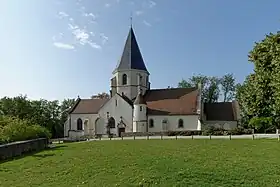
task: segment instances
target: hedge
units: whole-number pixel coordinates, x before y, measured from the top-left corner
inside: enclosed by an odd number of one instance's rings
[[[48,138],[48,140],[51,136],[51,134],[46,128],[39,125],[35,124],[32,123],[27,120],[22,120],[17,118],[4,116],[0,116],[0,144],[10,143],[11,142],[27,140],[39,138]]]

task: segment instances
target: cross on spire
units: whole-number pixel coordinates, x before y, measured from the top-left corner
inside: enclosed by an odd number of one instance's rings
[[[131,10],[130,21],[130,25],[132,29],[132,25],[133,21],[132,23],[133,15],[133,14]]]

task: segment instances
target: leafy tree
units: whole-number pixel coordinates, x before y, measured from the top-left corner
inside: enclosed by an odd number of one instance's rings
[[[18,97],[11,98],[5,97],[0,100],[0,109],[4,116],[8,116],[15,117],[21,120],[29,120],[30,123],[37,124],[41,126],[45,127],[52,133],[52,137],[63,137],[63,126],[65,121],[67,120],[68,110],[74,104],[75,100],[73,99],[64,99],[61,104],[56,100],[52,101],[48,101],[43,99],[39,100],[30,100],[25,96],[16,96]]]
[[[194,87],[201,83],[202,87],[202,98],[204,102],[208,102],[209,103],[213,102],[217,102],[219,97],[220,92],[219,87],[220,79],[216,77],[209,77],[202,75],[195,75],[193,76],[187,80],[182,79],[178,84],[179,89],[180,88],[183,88]]]
[[[242,116],[249,122],[252,118],[257,117],[262,119],[271,118],[273,124],[275,124],[279,129],[280,109],[280,76],[279,72],[280,68],[280,32],[274,34],[271,33],[265,37],[265,39],[260,42],[255,44],[254,48],[249,53],[249,61],[254,64],[254,73],[248,76],[245,81],[243,85],[238,88],[237,96],[240,106],[242,112]]]
[[[108,93],[104,92],[100,93],[96,95],[91,96],[92,99],[100,99],[109,98],[110,97]]]
[[[224,75],[221,79],[220,84],[221,82],[221,89],[223,93],[223,101],[226,102],[231,101],[235,96],[235,87],[236,89],[235,79],[233,75],[234,74],[228,74]]]

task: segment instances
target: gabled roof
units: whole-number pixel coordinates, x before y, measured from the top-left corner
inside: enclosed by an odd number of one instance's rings
[[[233,102],[220,102],[218,103],[205,103],[204,106],[204,112],[206,116],[206,120],[209,121],[236,121],[237,119],[236,111],[235,111],[236,109]]]
[[[151,115],[198,115],[197,112],[197,101],[199,94],[199,90],[195,87],[191,88],[180,88],[156,89],[148,90],[145,95],[144,98],[147,103],[148,110],[148,114]]]
[[[97,114],[99,110],[109,99],[82,99],[78,98],[74,106],[70,109],[69,113],[72,114]]]
[[[133,29],[131,27],[127,38],[121,58],[115,70],[124,70],[131,69],[142,70],[147,71],[145,64],[140,51]]]

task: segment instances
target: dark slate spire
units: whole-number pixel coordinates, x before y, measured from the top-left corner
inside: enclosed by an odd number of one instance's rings
[[[136,39],[134,32],[132,27],[131,27],[127,38],[123,52],[120,60],[117,66],[116,70],[131,69],[142,70],[147,71],[147,69],[144,62],[138,45]]]

